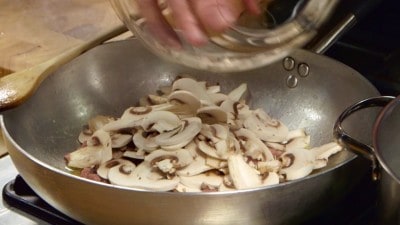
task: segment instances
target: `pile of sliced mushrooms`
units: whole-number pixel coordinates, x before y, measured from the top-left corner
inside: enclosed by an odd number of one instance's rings
[[[276,184],[305,177],[314,170],[326,166],[329,157],[343,149],[334,142],[315,147],[310,147],[310,137],[303,128],[291,130],[281,122],[271,117],[262,109],[251,110],[243,99],[247,91],[247,84],[242,84],[227,94],[223,94],[219,85],[211,85],[188,77],[176,79],[171,86],[159,88],[161,93],[147,96],[140,101],[140,105],[126,109],[119,119],[108,116],[97,116],[89,120],[79,135],[80,147],[65,156],[68,167],[81,170],[80,175],[87,178],[116,185],[154,191],[201,192],[211,192],[253,188]]]

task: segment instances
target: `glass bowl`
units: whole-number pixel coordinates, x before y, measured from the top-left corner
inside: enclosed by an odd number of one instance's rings
[[[231,72],[249,70],[269,64],[288,55],[291,50],[304,46],[316,35],[320,27],[328,18],[339,0],[260,0],[261,14],[256,16],[243,12],[235,24],[221,33],[208,33],[209,40],[206,45],[196,46],[187,43],[183,37],[182,32],[174,25],[173,13],[168,4],[168,0],[155,0],[161,16],[171,31],[175,32],[177,40],[180,44],[178,47],[173,45],[155,29],[149,23],[143,12],[145,8],[141,7],[143,3],[147,4],[154,0],[110,0],[115,11],[124,24],[151,50],[157,55],[167,60],[182,64],[193,68],[218,72]]]

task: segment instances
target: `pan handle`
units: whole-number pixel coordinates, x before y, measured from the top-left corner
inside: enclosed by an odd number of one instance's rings
[[[349,116],[354,113],[360,110],[365,108],[376,107],[384,107],[396,97],[390,96],[380,96],[366,99],[352,105],[344,111],[342,113],[337,120],[334,126],[334,136],[338,143],[357,155],[360,155],[368,159],[372,162],[372,180],[378,180],[380,176],[380,170],[378,161],[374,153],[375,151],[373,147],[369,145],[363,143],[357,140],[352,137],[346,132],[342,126],[342,122]]]
[[[381,0],[359,0],[350,2],[344,1],[339,4],[337,13],[341,15],[344,13],[345,15],[339,18],[335,18],[334,14],[332,19],[336,19],[336,23],[332,24],[328,24],[321,28],[322,35],[317,35],[314,40],[310,41],[305,48],[315,53],[323,54],[339,39],[374,9],[383,1]]]

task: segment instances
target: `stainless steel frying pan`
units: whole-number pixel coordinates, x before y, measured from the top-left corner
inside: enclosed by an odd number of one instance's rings
[[[46,201],[69,216],[86,224],[230,224],[291,224],[300,223],[320,210],[333,204],[347,193],[359,180],[358,178],[369,172],[368,164],[349,152],[344,151],[332,158],[328,167],[302,179],[274,186],[224,193],[156,193],[113,186],[84,179],[71,174],[65,168],[64,155],[78,146],[76,139],[82,126],[90,117],[100,114],[119,116],[125,108],[137,103],[140,97],[152,93],[160,86],[169,85],[178,74],[189,74],[202,80],[220,83],[227,91],[243,82],[247,83],[250,91],[249,104],[253,107],[261,107],[274,117],[280,119],[291,128],[305,127],[312,138],[312,145],[318,145],[333,140],[332,129],[337,118],[346,107],[353,103],[366,98],[379,95],[377,91],[370,83],[354,70],[329,58],[301,50],[294,51],[288,59],[260,69],[239,73],[218,75],[207,72],[195,70],[162,61],[144,48],[135,39],[100,46],[87,52],[66,65],[45,80],[33,97],[19,107],[3,112],[1,119],[1,125],[10,155],[18,170],[27,183]],[[358,138],[368,140],[370,135],[366,131],[378,112],[368,111],[356,120],[349,118],[344,126]]]

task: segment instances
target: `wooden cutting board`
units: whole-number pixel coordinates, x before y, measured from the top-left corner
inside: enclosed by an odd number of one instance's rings
[[[86,41],[92,36],[106,29],[120,25],[121,22],[114,12],[108,0],[11,0],[0,0],[0,76],[3,76],[14,71],[19,71],[30,67],[44,61],[77,44]]]
[[[0,78],[15,71],[20,71],[31,67],[52,58],[65,50],[89,40],[92,36],[114,27],[120,26],[122,24],[114,12],[108,0],[0,0]],[[0,139],[0,156],[7,152]],[[122,39],[131,34],[124,35],[120,38]]]

